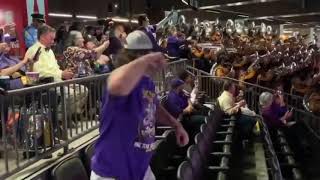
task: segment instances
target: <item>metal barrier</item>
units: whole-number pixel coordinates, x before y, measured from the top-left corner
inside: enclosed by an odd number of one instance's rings
[[[0,107],[1,111],[0,115],[1,125],[0,158],[0,179],[3,179],[11,175],[44,158],[49,158],[52,153],[62,149],[65,154],[69,152],[68,145],[99,127],[99,115],[101,102],[106,85],[107,73],[102,75],[96,75],[79,79],[75,79],[57,83],[53,83],[9,91],[4,95],[0,95]],[[178,71],[186,68],[188,60],[185,59],[169,63],[167,68],[154,77],[157,85],[157,92],[162,92],[166,90],[166,74],[171,73],[176,75]]]
[[[213,76],[208,73],[201,70],[196,69],[188,65],[188,70],[198,79],[199,83],[200,91],[204,91],[210,98],[215,99],[219,97],[223,90],[223,85],[224,81],[231,81],[237,84],[245,85],[246,89],[244,94],[247,103],[250,109],[256,111],[254,112],[259,112],[259,97],[261,93],[266,91],[270,92],[275,93],[275,90],[264,87],[258,85],[240,81],[235,79],[224,77],[222,78]],[[311,112],[307,111],[303,106],[303,97],[285,93],[283,93],[284,98],[289,108],[294,108],[294,120],[303,122],[309,130],[312,135],[320,142],[320,117]]]
[[[170,81],[175,77],[177,76],[180,71],[186,69],[189,64],[192,64],[192,61],[187,59],[183,59],[169,63],[167,67],[162,71],[156,74],[153,78],[156,84],[157,90],[156,90],[158,94],[160,94],[169,90],[170,85]]]

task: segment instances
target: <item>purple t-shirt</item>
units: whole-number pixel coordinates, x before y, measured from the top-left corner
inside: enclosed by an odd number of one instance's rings
[[[0,53],[0,70],[8,68],[13,66],[19,63],[20,61],[19,59],[8,55],[9,54]],[[24,86],[20,78],[16,78],[18,79],[10,79],[10,90],[23,88]],[[20,70],[21,71],[26,71],[26,69],[24,65]]]
[[[155,145],[155,124],[156,120],[155,115],[158,104],[158,100],[155,91],[155,86],[152,80],[148,77],[144,76],[129,95],[124,97],[108,95],[107,91],[103,103],[100,124],[100,136],[95,145],[95,152],[91,163],[93,171],[100,176],[105,177],[112,177],[118,180],[142,180],[149,165]]]
[[[121,42],[118,38],[113,36],[114,37],[111,37],[109,38],[110,44],[109,46],[104,53],[104,54],[109,56],[110,55],[117,55],[122,48],[123,50],[123,46]]]
[[[181,52],[180,45],[181,47],[184,43],[184,40],[182,40],[175,36],[169,36],[168,38],[168,42],[167,47],[168,55],[172,57],[180,57]]]
[[[279,128],[285,125],[284,124],[280,119],[284,116],[284,115],[287,111],[287,109],[286,107],[282,107],[274,102],[273,102],[270,108],[262,109],[262,116],[265,122],[269,128]]]
[[[172,91],[169,92],[167,102],[166,100],[165,107],[166,109],[173,117],[178,118],[181,113],[183,113],[183,111],[188,105],[188,98],[183,92],[179,93],[176,92],[172,90]]]

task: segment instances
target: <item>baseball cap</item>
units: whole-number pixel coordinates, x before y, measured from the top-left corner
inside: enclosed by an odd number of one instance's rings
[[[176,78],[177,79],[173,79],[171,82],[171,87],[174,89],[184,84],[185,82],[183,80]]]
[[[152,50],[153,48],[152,42],[151,41],[149,37],[143,31],[137,30],[129,34],[126,39],[126,44],[123,46],[127,49],[132,50]]]
[[[38,20],[43,23],[45,23],[44,15],[39,13],[33,13],[35,14],[31,14],[31,17],[34,19]]]

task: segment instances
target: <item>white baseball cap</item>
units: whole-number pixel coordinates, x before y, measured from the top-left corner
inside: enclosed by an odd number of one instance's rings
[[[137,30],[129,34],[126,39],[126,44],[123,46],[127,49],[134,50],[151,50],[153,49],[153,45],[149,37],[143,31]]]

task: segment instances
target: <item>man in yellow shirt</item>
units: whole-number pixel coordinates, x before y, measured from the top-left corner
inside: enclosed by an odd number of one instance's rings
[[[38,42],[31,46],[26,53],[26,56],[33,60],[32,71],[40,73],[40,77],[53,77],[55,82],[60,82],[64,80],[68,80],[74,78],[74,73],[69,69],[62,71],[59,66],[56,59],[54,54],[51,48],[53,46],[56,33],[55,29],[47,25],[43,25],[38,28]],[[65,86],[64,91],[65,94],[69,93],[65,100],[66,105],[68,113],[73,114],[80,114],[83,112],[84,108],[83,108],[86,102],[88,94],[88,90],[84,86],[80,85],[75,86],[71,85],[70,84],[69,89]],[[40,47],[40,54],[35,57],[36,53]]]
[[[241,101],[237,103],[236,102],[235,98],[236,88],[234,83],[227,81],[224,84],[223,88],[224,90],[222,94],[218,97],[218,102],[222,111],[229,115],[233,115],[237,113],[240,109],[240,108],[245,106],[245,101]]]
[[[41,48],[40,53],[38,57],[35,61],[33,65],[33,71],[38,72],[40,73],[40,77],[53,77],[55,82],[59,82],[63,79],[65,80],[72,79],[74,75],[71,70],[66,70],[62,71],[59,66],[52,50],[51,51],[51,46],[53,46],[56,32],[55,29],[47,25],[44,25],[38,28],[38,42],[31,46],[26,53],[26,56],[31,59],[34,59],[34,57],[39,48]]]
[[[234,83],[227,80],[224,84],[223,88],[224,90],[222,94],[218,97],[218,102],[222,111],[223,111],[228,115],[237,115],[236,125],[239,129],[242,137],[240,138],[251,138],[252,136],[252,131],[254,127],[255,123],[256,125],[255,113],[246,107],[246,102],[243,100],[236,102],[235,94],[236,90],[236,87]]]

